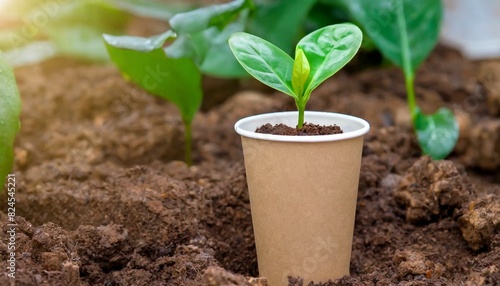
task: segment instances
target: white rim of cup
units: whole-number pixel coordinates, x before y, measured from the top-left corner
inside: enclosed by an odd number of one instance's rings
[[[292,142],[308,142],[312,143],[317,142],[321,142],[336,141],[350,139],[365,135],[370,129],[370,125],[366,120],[353,116],[339,113],[311,111],[305,111],[305,122],[325,125],[325,123],[320,123],[314,122],[313,118],[324,117],[328,118],[331,125],[336,124],[342,128],[345,132],[340,134],[324,135],[296,136],[278,135],[255,133],[255,129],[266,123],[276,124],[278,123],[282,123],[286,124],[282,118],[285,118],[297,120],[298,115],[298,111],[292,111],[290,112],[281,112],[269,113],[251,116],[241,119],[235,123],[234,127],[236,132],[242,136],[255,139],[271,141]],[[353,125],[359,126],[359,128],[347,131],[343,128],[346,128],[345,123],[346,121]],[[339,121],[344,121],[344,123],[337,122]],[[256,121],[260,123],[251,123]],[[312,119],[308,121],[308,117]]]

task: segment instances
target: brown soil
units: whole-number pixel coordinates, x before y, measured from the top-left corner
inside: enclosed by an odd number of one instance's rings
[[[304,123],[302,128],[300,129],[296,127],[291,127],[284,124],[278,124],[272,125],[268,123],[261,126],[256,129],[255,132],[258,133],[277,135],[300,136],[322,135],[326,135],[341,134],[343,131],[339,126],[335,125],[328,125],[328,126],[309,123]]]
[[[232,127],[239,118],[255,114],[296,109],[291,98],[278,93],[268,94],[252,91],[240,91],[228,98],[226,84],[232,90],[235,83],[206,80],[208,102],[215,97],[196,118],[194,124],[194,166],[188,167],[182,161],[183,132],[177,110],[170,104],[148,95],[124,81],[115,67],[85,64],[66,59],[56,59],[42,64],[17,69],[16,73],[23,100],[22,129],[16,143],[16,285],[266,285],[265,278],[258,278],[257,262],[240,140]],[[441,106],[451,107],[459,116],[462,132],[456,149],[447,161],[435,162],[421,155],[409,125],[403,79],[400,71],[394,68],[375,68],[339,73],[320,87],[311,98],[307,109],[347,113],[367,119],[373,127],[365,140],[361,170],[350,276],[323,285],[499,285],[500,281],[500,161],[498,103],[498,61],[472,62],[463,59],[454,51],[439,47],[417,74],[418,102],[426,112]],[[0,225],[3,230],[0,245],[0,268],[6,273],[8,246],[7,196],[3,192],[1,199]],[[299,277],[290,277],[290,285],[302,285]],[[7,276],[0,274],[0,286],[11,282]],[[239,87],[255,86],[254,81],[240,81]]]

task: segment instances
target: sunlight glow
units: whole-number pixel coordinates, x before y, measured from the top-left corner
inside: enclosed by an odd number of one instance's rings
[[[4,9],[8,4],[9,0],[0,0],[0,13],[4,13],[7,11],[4,11]]]
[[[13,0],[0,0],[0,30],[4,29],[5,27],[9,26],[9,23],[13,21],[15,19],[11,13],[12,12],[12,8],[18,5],[20,3]]]
[[[3,26],[5,21],[5,15],[6,11],[5,7],[7,6],[7,1],[9,0],[0,0],[0,28],[1,30]]]

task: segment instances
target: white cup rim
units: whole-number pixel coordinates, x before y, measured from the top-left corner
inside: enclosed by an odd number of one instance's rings
[[[255,139],[271,141],[292,142],[323,142],[336,141],[350,139],[362,136],[369,132],[370,126],[366,120],[353,116],[339,113],[311,111],[305,111],[305,122],[323,125],[331,125],[335,124],[339,126],[343,129],[344,133],[339,134],[327,135],[296,136],[276,135],[256,133],[255,129],[267,123],[274,124],[282,123],[291,126],[297,125],[298,111],[291,111],[289,112],[279,112],[256,115],[244,118],[237,121],[234,127],[236,132],[242,136]]]

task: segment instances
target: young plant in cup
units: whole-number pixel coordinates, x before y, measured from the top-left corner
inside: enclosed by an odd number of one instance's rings
[[[236,58],[248,73],[263,83],[294,98],[298,111],[298,119],[297,128],[302,129],[304,122],[304,114],[306,105],[312,92],[316,88],[325,80],[333,75],[349,62],[357,52],[362,42],[362,33],[356,25],[346,23],[328,26],[311,33],[300,40],[296,47],[294,59],[274,45],[256,36],[243,32],[239,32],[232,35],[229,40],[230,47]]]
[[[362,32],[355,25],[346,23],[324,27],[304,37],[297,45],[294,59],[272,44],[258,37],[244,33],[234,33],[228,41],[236,58],[245,69],[258,80],[294,98],[298,111],[263,114],[240,119],[235,125],[236,131],[241,135],[260,275],[266,277],[270,286],[288,285],[287,277],[302,277],[306,282],[322,282],[348,275],[350,261],[363,141],[363,135],[369,131],[369,124],[363,119],[338,113],[305,111],[306,105],[314,89],[344,66],[355,55],[362,41]],[[281,124],[303,128],[304,122],[328,126],[336,124],[342,127],[344,133],[329,135],[290,136],[257,133],[256,128],[269,123],[273,125]]]

